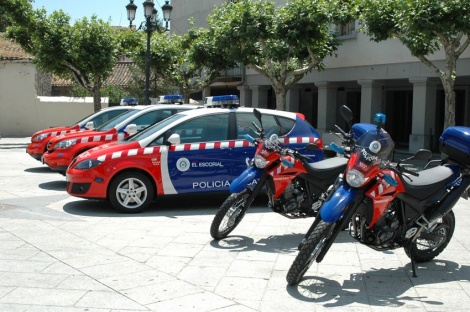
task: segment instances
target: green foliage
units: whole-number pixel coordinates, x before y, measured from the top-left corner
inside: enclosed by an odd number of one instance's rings
[[[229,60],[239,62],[246,66],[250,67],[269,78],[276,94],[277,109],[285,109],[285,93],[308,72],[313,69],[320,70],[324,68],[323,60],[328,56],[332,56],[341,43],[330,29],[331,24],[338,23],[345,23],[355,18],[357,13],[355,0],[343,1],[314,0],[310,1],[296,0],[288,0],[284,6],[277,6],[271,1],[242,1],[235,3],[228,3],[214,9],[213,13],[208,17],[209,35],[212,39],[213,49]]]
[[[454,82],[457,76],[456,71],[457,60],[470,44],[470,1],[466,0],[361,0],[359,8],[361,18],[364,22],[364,32],[368,34],[372,40],[378,42],[392,38],[397,38],[409,49],[412,54],[429,67],[439,76],[445,91],[446,103],[444,128],[455,124],[455,105]],[[445,66],[433,62],[427,57],[439,51],[445,52]]]
[[[109,85],[102,88],[102,93],[101,91],[102,96],[107,97],[110,99],[108,101],[110,106],[113,104],[120,104],[121,99],[125,98],[132,97],[129,91],[121,87],[116,86],[112,85]]]
[[[64,78],[71,78],[82,87],[94,95],[95,110],[100,110],[100,91],[102,83],[110,74],[118,56],[122,50],[119,46],[119,37],[109,24],[93,15],[90,19],[85,17],[70,25],[70,16],[60,10],[55,11],[48,15],[44,9],[34,10],[29,2],[25,0],[3,0],[6,4],[6,9],[12,24],[7,30],[8,36],[20,44],[24,50],[34,56],[34,61],[40,69]]]

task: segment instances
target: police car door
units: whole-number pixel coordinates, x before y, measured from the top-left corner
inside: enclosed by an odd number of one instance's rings
[[[175,126],[166,135],[168,136],[174,133],[180,134],[181,144],[169,147],[167,159],[168,172],[173,186],[177,193],[215,192],[220,191],[225,191],[229,189],[230,182],[228,161],[229,149],[227,145],[229,124],[229,113],[227,111],[209,115],[200,116]]]

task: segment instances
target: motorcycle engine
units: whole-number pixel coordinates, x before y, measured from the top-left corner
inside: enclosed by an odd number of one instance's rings
[[[365,244],[370,246],[374,246],[379,249],[384,248],[392,248],[395,244],[394,237],[401,237],[397,233],[402,229],[396,209],[396,205],[392,202],[387,210],[377,222],[373,228],[369,229],[367,219],[368,211],[371,212],[372,206],[372,202],[363,203],[356,216],[355,221],[357,232],[352,231],[351,235]]]
[[[306,197],[304,190],[298,180],[295,180],[287,186],[283,193],[276,202],[273,207],[275,212],[282,213],[289,213],[294,211],[300,208],[302,203],[305,201]]]

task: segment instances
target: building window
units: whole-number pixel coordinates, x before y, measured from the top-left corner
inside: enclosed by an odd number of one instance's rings
[[[343,37],[356,37],[355,22],[356,21],[351,21],[350,23],[344,24],[336,25],[336,32],[338,36]]]

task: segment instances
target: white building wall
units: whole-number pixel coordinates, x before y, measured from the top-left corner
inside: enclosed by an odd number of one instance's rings
[[[35,132],[52,126],[71,125],[94,112],[93,98],[47,97],[36,97],[35,80],[36,70],[34,65],[29,61],[0,61],[0,133],[2,137],[15,136],[30,136]],[[103,108],[108,106],[107,102],[107,98],[103,98],[102,103]]]

